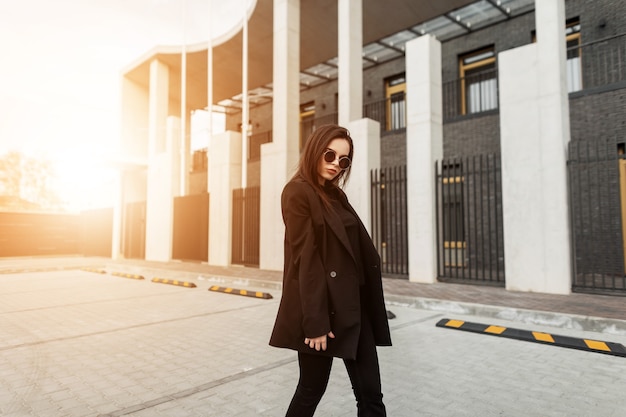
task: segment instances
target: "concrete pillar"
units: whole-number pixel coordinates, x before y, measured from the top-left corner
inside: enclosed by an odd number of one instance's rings
[[[350,121],[362,119],[363,95],[363,75],[362,52],[363,45],[362,24],[362,0],[339,0],[338,6],[338,120],[340,125],[346,127]]]
[[[173,239],[173,198],[181,195],[180,172],[181,159],[179,154],[180,142],[180,118],[171,116],[166,119],[165,132],[165,149],[161,152],[154,152],[149,156],[148,163],[147,197],[146,216],[146,259],[166,262],[171,260]]]
[[[279,270],[283,269],[283,250],[284,228],[281,212],[280,200],[283,187],[293,174],[297,166],[299,155],[299,89],[300,53],[300,0],[274,0],[273,59],[273,142],[261,146],[261,184],[260,269]]]
[[[149,88],[148,99],[149,104],[148,113],[148,159],[147,182],[146,211],[146,240],[145,259],[150,260],[166,261],[170,259],[171,251],[167,245],[167,231],[163,230],[164,213],[170,210],[163,210],[162,204],[167,204],[164,198],[165,194],[160,192],[162,186],[158,183],[162,172],[161,168],[167,168],[163,154],[166,150],[166,124],[168,109],[168,101],[169,67],[155,58],[150,64]]]
[[[148,102],[149,100],[148,117],[148,155],[164,152],[166,147],[166,131],[165,126],[168,113],[169,95],[169,66],[155,58],[150,64]]]
[[[372,169],[379,169],[381,156],[380,147],[380,123],[366,118],[350,122],[346,127],[349,129],[354,145],[354,153],[350,177],[346,186],[345,191],[351,204],[355,209],[371,236],[371,225],[372,221],[371,204],[371,177],[370,173]]]
[[[499,53],[499,87],[500,95],[503,213],[506,288],[512,290],[568,294],[571,288],[571,249],[568,214],[566,158],[569,139],[569,114],[566,82],[565,23],[564,0],[536,1],[537,43]]]
[[[241,159],[241,133],[228,131],[212,136],[208,153],[208,166],[209,172],[208,176],[209,202],[209,252],[208,261],[209,265],[227,266],[231,264],[232,244],[232,198],[233,190],[241,187],[242,180]]]
[[[437,259],[435,179],[434,162],[443,159],[442,101],[441,58],[441,44],[432,36],[426,35],[406,42],[407,124],[407,165],[409,280],[414,282],[435,283],[437,278]]]

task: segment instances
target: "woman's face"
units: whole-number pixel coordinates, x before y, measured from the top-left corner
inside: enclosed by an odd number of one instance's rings
[[[348,157],[350,150],[350,145],[347,139],[341,138],[336,138],[331,141],[318,163],[318,168],[319,182],[323,185],[326,180],[332,181],[343,170],[340,166],[340,159]],[[332,153],[333,151],[336,158],[332,158],[332,161],[328,162],[327,159],[331,159]],[[341,163],[346,164],[345,160]]]

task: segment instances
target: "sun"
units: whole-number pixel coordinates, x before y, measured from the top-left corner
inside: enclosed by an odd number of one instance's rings
[[[55,191],[62,201],[65,209],[72,212],[78,212],[98,208],[112,207],[115,201],[115,197],[117,178],[117,173],[111,166],[107,155],[94,147],[81,146],[65,149],[57,153],[51,158],[54,168],[54,175],[51,181],[51,188]]]

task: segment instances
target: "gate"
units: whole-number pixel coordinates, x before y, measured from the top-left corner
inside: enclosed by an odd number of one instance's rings
[[[184,196],[174,198],[174,214],[173,237],[172,258],[180,260],[208,261],[208,229],[209,197],[208,193]]]
[[[573,267],[572,289],[576,292],[607,293],[618,295],[626,295],[625,261],[626,213],[626,157],[623,143],[612,141],[602,141],[586,142],[578,141],[569,143],[568,171],[570,195]]]
[[[232,227],[232,248],[231,263],[249,266],[259,266],[260,217],[260,187],[249,187],[244,189],[233,189]]]
[[[460,158],[445,159],[435,164],[436,178],[438,280],[445,281],[503,286],[505,281],[502,211],[501,168],[500,157],[493,154]]]
[[[123,249],[124,258],[145,259],[145,254],[146,217],[146,201],[139,201],[126,204],[125,209],[123,230],[124,228]]]
[[[372,240],[381,257],[381,272],[387,276],[394,276],[408,278],[408,256],[407,189],[406,166],[400,166],[371,171]]]

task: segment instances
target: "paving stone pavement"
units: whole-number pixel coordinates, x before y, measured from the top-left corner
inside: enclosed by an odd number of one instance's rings
[[[283,416],[297,380],[297,364],[294,352],[269,347],[267,343],[280,297],[280,286],[275,274],[265,271],[213,269],[200,265],[171,263],[163,265],[84,258],[8,259],[0,262],[0,416],[233,416]],[[436,322],[445,317],[576,337],[610,341],[626,345],[626,333],[620,330],[621,319],[596,317],[595,323],[618,323],[618,327],[590,331],[576,324],[590,320],[589,316],[560,314],[562,320],[540,323],[537,317],[550,317],[541,312],[532,320],[520,313],[530,311],[446,299],[435,305],[430,298],[412,298],[408,295],[388,293],[389,308],[396,316],[391,323],[394,346],[379,349],[384,394],[389,416],[623,416],[626,409],[626,358],[435,327]],[[316,416],[356,416],[356,408],[343,364],[336,360],[330,383]],[[207,291],[215,283],[271,293],[271,300]],[[152,276],[186,279],[198,286],[190,288],[151,282]],[[116,269],[146,276],[141,280],[113,276],[110,272]],[[105,275],[79,269],[83,266],[105,268]]]

